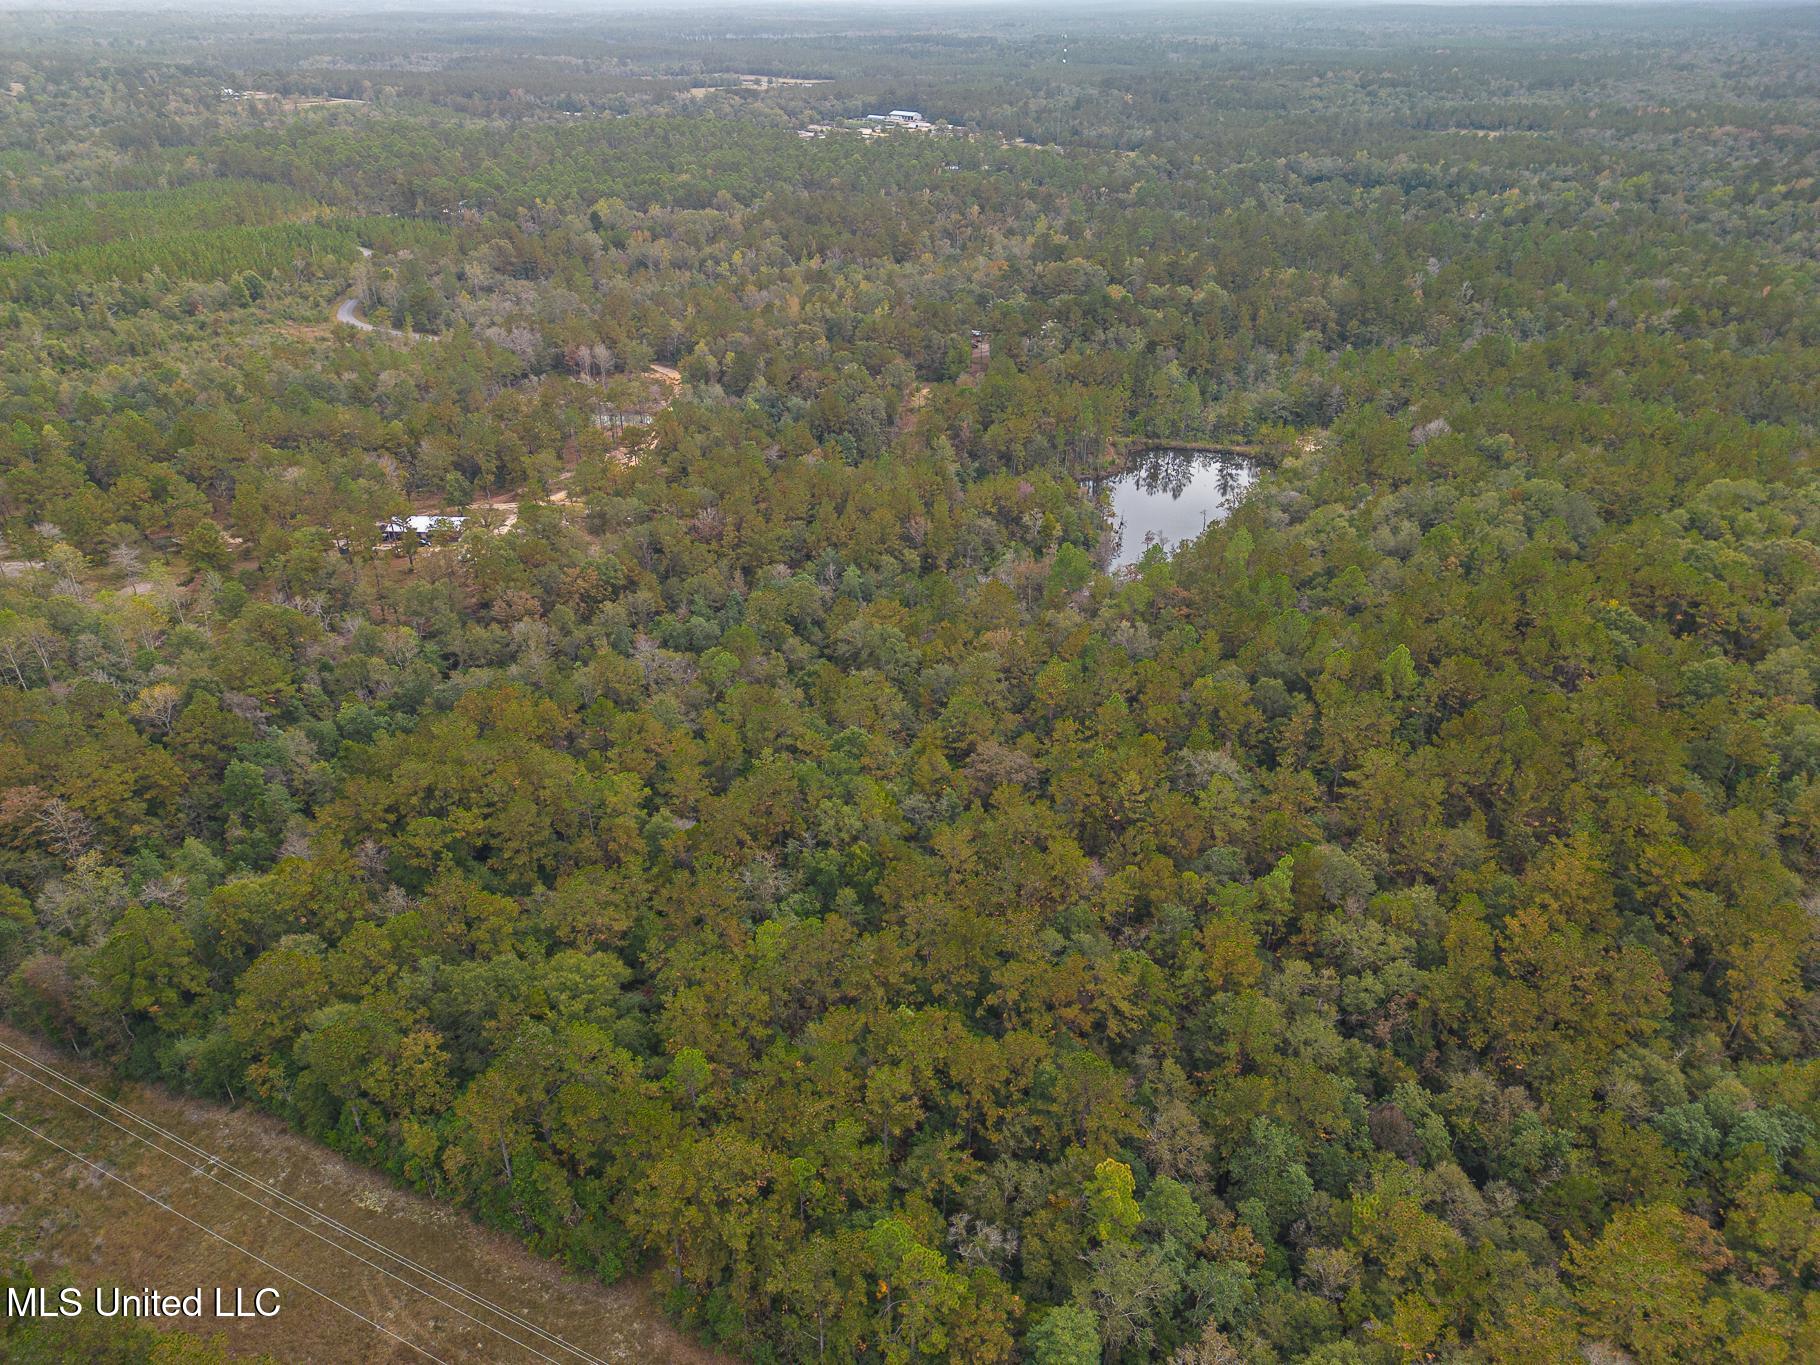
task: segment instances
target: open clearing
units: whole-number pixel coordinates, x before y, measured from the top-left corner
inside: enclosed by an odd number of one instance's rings
[[[641,1283],[607,1286],[566,1274],[508,1239],[298,1136],[267,1115],[181,1098],[151,1087],[113,1084],[104,1073],[0,1025],[0,1039],[230,1164],[591,1354],[607,1361],[690,1363],[720,1359],[670,1327]],[[41,1280],[73,1282],[88,1295],[97,1284],[176,1290],[279,1285],[283,1312],[272,1321],[168,1323],[208,1335],[223,1329],[236,1352],[266,1352],[284,1362],[402,1364],[423,1357],[11,1123],[0,1123],[0,1223],[14,1234]],[[15,1058],[0,1067],[0,1108],[53,1139],[445,1362],[579,1361],[575,1357],[439,1287],[441,1304],[366,1265],[21,1077]],[[367,1260],[385,1265],[414,1286],[428,1282],[370,1250],[360,1251]],[[345,1246],[347,1241],[292,1208],[288,1216]],[[452,1303],[517,1339],[519,1347],[447,1306]],[[220,1169],[211,1172],[236,1188],[245,1188]]]

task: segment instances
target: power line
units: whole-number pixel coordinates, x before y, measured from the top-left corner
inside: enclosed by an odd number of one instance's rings
[[[336,1250],[348,1255],[360,1263],[427,1297],[436,1303],[464,1317],[551,1365],[558,1365],[554,1359],[475,1316],[365,1258],[278,1210],[260,1202],[201,1167],[192,1164],[123,1126],[98,1111],[91,1109],[10,1063],[0,1059],[0,1065],[71,1104],[84,1113],[112,1126],[193,1173],[204,1177],[246,1199],[264,1212],[277,1217]]]
[[[123,1186],[236,1251],[393,1339],[437,1365],[448,1364],[402,1336],[240,1245],[203,1223],[193,1218],[94,1161],[71,1149],[1,1108],[0,1116],[67,1155]]]
[[[370,1250],[384,1256],[474,1304],[496,1314],[593,1365],[608,1365],[513,1311],[502,1308],[450,1278],[402,1254],[393,1251],[367,1235],[314,1208],[277,1187],[237,1167],[92,1088],[0,1039],[0,1049],[51,1075],[74,1090],[127,1116],[134,1122],[200,1158],[311,1217]],[[234,1190],[244,1198],[252,1199],[244,1191]],[[147,1141],[137,1133],[131,1135],[141,1141]]]
[[[61,1083],[127,1116],[134,1122],[320,1222],[361,1245],[401,1265],[459,1296],[593,1365],[609,1365],[604,1361],[573,1345],[512,1310],[501,1307],[437,1271],[391,1249],[362,1232],[288,1194],[281,1189],[239,1168],[105,1095],[0,1039],[0,1049],[55,1077]],[[225,1186],[265,1210],[274,1212],[241,1190]],[[128,1134],[140,1141],[148,1141],[136,1132]]]
[[[495,1304],[448,1277],[397,1252],[226,1161],[30,1055],[0,1039],[1,1050],[50,1075],[60,1083],[115,1110],[164,1139],[326,1225],[366,1249],[383,1256],[473,1304],[509,1322],[551,1346],[567,1352],[590,1365],[609,1364],[516,1313]],[[551,1365],[559,1364],[550,1356],[460,1307],[328,1238],[208,1171],[187,1161],[42,1080],[0,1059],[8,1069],[192,1171],[391,1279],[419,1293]]]

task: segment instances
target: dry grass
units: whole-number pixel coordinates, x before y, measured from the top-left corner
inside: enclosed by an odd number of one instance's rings
[[[179,1098],[149,1087],[114,1085],[101,1073],[2,1026],[0,1037],[233,1165],[607,1361],[706,1363],[718,1359],[666,1323],[643,1284],[607,1286],[566,1274],[512,1241],[297,1136],[266,1115]],[[223,1326],[236,1352],[267,1352],[283,1362],[420,1363],[424,1358],[20,1129],[0,1122],[0,1222],[16,1236],[41,1280],[74,1282],[87,1294],[99,1283],[169,1289],[280,1285],[284,1310],[272,1321],[171,1323],[209,1336]],[[0,1106],[21,1120],[447,1362],[526,1363],[540,1358],[334,1248],[0,1067]],[[530,1336],[439,1289],[435,1292],[529,1343]],[[540,1348],[549,1359],[575,1360],[545,1343]]]

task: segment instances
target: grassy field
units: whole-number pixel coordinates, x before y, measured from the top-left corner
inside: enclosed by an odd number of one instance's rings
[[[190,1157],[234,1188],[224,1187],[22,1077],[17,1058],[0,1067],[0,1109],[413,1344],[414,1351],[12,1123],[0,1123],[0,1219],[43,1282],[73,1282],[88,1296],[96,1285],[155,1286],[164,1290],[277,1284],[284,1304],[277,1319],[227,1324],[228,1345],[237,1353],[268,1353],[284,1362],[460,1362],[581,1361],[566,1351],[363,1248],[358,1255],[392,1269],[407,1285],[359,1262],[344,1239],[291,1207],[287,1216],[335,1241],[332,1246],[233,1192],[246,1186]],[[293,1135],[268,1117],[106,1081],[102,1073],[1,1026],[0,1042],[26,1052],[235,1167],[604,1361],[707,1362],[717,1358],[672,1330],[639,1283],[604,1286],[567,1275],[503,1237]],[[166,1323],[212,1335],[217,1323]],[[453,1303],[507,1335],[501,1335],[447,1306]],[[413,1286],[432,1287],[440,1305]]]

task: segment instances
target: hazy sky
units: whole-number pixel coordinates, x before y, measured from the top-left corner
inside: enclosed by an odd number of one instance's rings
[[[764,10],[809,9],[890,13],[912,22],[917,13],[934,9],[1084,11],[1108,17],[1118,14],[1176,9],[1381,8],[1404,9],[1429,5],[1471,8],[1506,8],[1516,5],[1575,9],[1596,5],[1691,8],[1806,8],[1803,0],[1619,0],[1139,0],[1134,4],[1117,4],[1102,0],[915,0],[914,4],[901,0],[455,0],[455,4],[427,0],[0,0],[0,11],[131,11],[191,14],[211,11],[248,13],[282,11],[317,14],[446,13],[451,16],[479,14],[573,14],[745,9]]]

